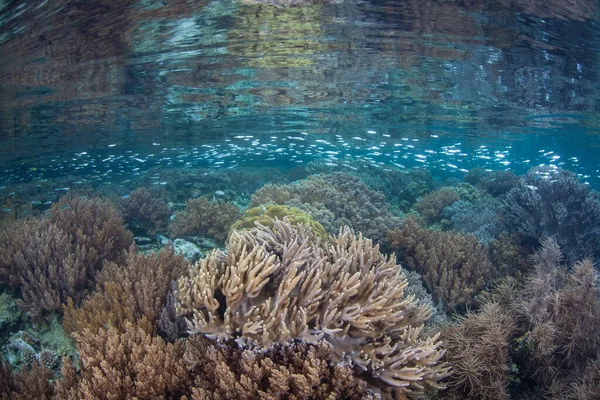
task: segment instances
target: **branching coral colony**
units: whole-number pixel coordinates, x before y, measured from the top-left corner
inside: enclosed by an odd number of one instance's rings
[[[272,228],[260,225],[248,231],[235,231],[230,236],[226,252],[216,250],[190,268],[188,276],[180,278],[175,292],[177,314],[186,316],[190,335],[201,333],[218,341],[234,340],[241,346],[267,351],[273,344],[298,340],[315,343],[323,339],[333,344],[335,359],[351,362],[356,369],[384,399],[404,399],[444,387],[439,381],[450,375],[449,367],[439,359],[445,354],[437,335],[427,338],[420,334],[431,311],[412,296],[405,296],[407,281],[392,257],[385,256],[368,240],[346,228],[324,241],[303,225],[292,226],[286,219],[276,221]]]

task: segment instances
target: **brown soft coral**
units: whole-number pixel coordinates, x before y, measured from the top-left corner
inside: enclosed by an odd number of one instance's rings
[[[2,280],[9,283],[12,287],[20,289],[21,298],[18,302],[20,308],[28,313],[33,319],[37,320],[44,315],[57,310],[71,298],[77,303],[92,289],[98,273],[105,261],[122,260],[124,248],[132,243],[132,235],[123,226],[118,212],[106,201],[66,197],[51,209],[49,218],[20,221],[0,233],[0,271]]]
[[[119,265],[115,263],[108,263],[98,278],[98,292],[84,302],[81,308],[75,308],[71,301],[65,308],[64,325],[66,332],[82,332],[85,328],[94,331],[109,324],[122,330],[126,321],[136,323],[150,333],[155,333],[159,316],[166,301],[167,295],[171,287],[171,282],[184,274],[188,266],[181,255],[175,254],[172,247],[163,248],[159,253],[141,254],[137,253],[136,249],[133,245],[126,254],[124,265]]]
[[[241,212],[239,208],[232,203],[216,201],[211,201],[204,197],[200,197],[187,202],[185,211],[176,213],[174,219],[169,226],[169,232],[172,237],[193,236],[208,236],[221,241],[226,239],[231,225],[241,217]]]
[[[130,227],[138,228],[150,234],[154,234],[158,230],[165,228],[167,224],[171,212],[165,199],[166,195],[157,191],[153,191],[143,188],[139,188],[134,191],[125,199],[121,201],[121,207],[124,218]]]
[[[436,336],[427,339],[421,336],[424,321],[430,316],[430,309],[405,295],[406,279],[393,259],[380,253],[378,246],[347,229],[342,230],[338,236],[323,241],[302,225],[294,226],[287,221],[276,221],[273,228],[260,226],[251,230],[233,232],[228,241],[228,252],[214,251],[189,270],[189,277],[180,278],[176,293],[178,314],[189,316],[189,332],[205,334],[220,341],[234,339],[241,345],[265,349],[277,342],[301,339],[314,343],[323,338],[332,343],[338,359],[348,359],[360,370],[372,377],[371,382],[380,389],[386,398],[402,398],[441,386],[438,382],[448,375],[448,367],[438,362],[443,354]]]
[[[455,323],[445,328],[442,332],[442,337],[447,347],[446,359],[453,368],[453,374],[448,383],[448,389],[443,398],[456,399],[470,398],[483,400],[508,399],[509,349],[511,336],[515,333],[516,327],[514,319],[496,303],[489,302],[484,304],[477,313],[468,313],[466,317],[459,317]]]
[[[186,343],[185,361],[195,377],[192,393],[194,399],[205,400],[302,399],[325,399],[374,400],[375,396],[368,390],[365,382],[353,376],[352,368],[346,364],[333,362],[333,349],[326,341],[315,345],[303,343],[279,344],[271,347],[265,352],[243,349],[231,344],[223,345],[216,345],[201,335],[194,335]]]
[[[415,209],[430,223],[436,222],[440,220],[441,214],[445,207],[449,206],[460,199],[459,194],[454,190],[450,188],[442,188],[426,195],[415,205]]]
[[[424,228],[413,218],[407,218],[401,228],[389,232],[388,237],[392,247],[399,250],[400,258],[406,263],[406,267],[415,270],[422,275],[424,281],[436,301],[442,301],[448,310],[454,310],[459,306],[472,303],[473,296],[483,288],[491,274],[491,265],[487,257],[486,249],[478,243],[474,236],[448,232],[443,232]]]
[[[80,353],[81,369],[78,374],[69,359],[63,358],[63,377],[56,385],[56,399],[86,399],[113,400],[139,398],[148,399],[179,398],[183,391],[188,380],[188,372],[183,360],[184,347],[182,342],[167,344],[160,338],[151,336],[141,328],[126,322],[123,331],[110,326],[94,332],[88,330],[75,334],[78,349]]]

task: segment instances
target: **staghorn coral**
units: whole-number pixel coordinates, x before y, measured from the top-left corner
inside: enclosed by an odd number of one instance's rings
[[[287,185],[266,185],[253,194],[250,207],[255,207],[261,205],[276,204],[294,207],[311,214],[325,229],[330,234],[337,232],[342,226],[346,225],[379,243],[384,237],[383,232],[400,222],[399,218],[392,213],[383,193],[372,190],[357,177],[346,173],[337,172],[330,174],[313,175],[306,179]]]
[[[509,358],[510,340],[517,328],[513,317],[498,304],[491,302],[486,302],[477,313],[470,312],[464,317],[458,317],[456,322],[444,328],[442,332],[442,338],[447,348],[446,361],[453,367],[453,375],[449,378],[444,398],[453,399],[476,399],[485,400],[508,399]]]
[[[354,376],[351,367],[346,364],[333,362],[333,350],[331,345],[326,342],[319,342],[316,346],[304,343],[279,344],[272,346],[265,352],[260,352],[249,349],[241,349],[234,345],[216,345],[201,335],[193,335],[186,343],[185,361],[191,373],[195,378],[192,387],[192,398],[202,400],[305,399],[327,399],[372,400],[376,398],[367,388],[367,384]]]
[[[81,369],[77,375],[72,360],[63,357],[62,379],[58,381],[55,390],[55,399],[85,399],[112,400],[137,398],[148,399],[179,398],[183,393],[189,375],[183,361],[183,343],[168,344],[158,337],[152,337],[142,329],[126,321],[122,331],[111,326],[94,332],[87,330],[74,334],[80,354]]]
[[[241,217],[241,213],[238,207],[229,202],[211,201],[204,197],[188,200],[185,211],[176,213],[174,218],[169,225],[169,232],[172,237],[191,236],[208,236],[218,240],[225,240],[232,224]]]
[[[153,234],[166,227],[171,212],[165,200],[166,194],[164,191],[151,190],[143,188],[139,188],[131,192],[129,196],[120,202],[120,206],[124,219],[130,227],[136,228],[150,234]]]
[[[178,315],[187,315],[190,334],[202,333],[219,341],[234,340],[239,344],[257,349],[266,349],[278,341],[304,340],[312,344],[323,338],[332,343],[337,359],[349,359],[357,370],[370,377],[372,384],[380,389],[385,398],[403,398],[431,389],[441,388],[439,381],[448,375],[448,366],[438,362],[443,354],[436,336],[424,338],[420,335],[424,321],[430,316],[430,309],[404,294],[407,282],[393,258],[384,256],[371,241],[354,235],[347,227],[326,242],[321,242],[311,230],[302,225],[295,226],[286,221],[276,220],[273,227],[258,226],[249,231],[234,231],[228,241],[227,252],[214,251],[190,268],[189,276],[179,279],[176,294]]]
[[[400,258],[409,269],[413,269],[421,274],[426,285],[437,302],[442,301],[449,312],[458,307],[471,304],[474,296],[484,287],[491,273],[491,265],[487,257],[486,249],[478,243],[474,236],[448,232],[442,232],[424,228],[413,218],[409,217],[404,222],[402,228],[393,230],[387,234],[392,247],[398,250]]]
[[[565,253],[568,263],[572,263],[583,257],[591,257],[600,258],[600,200],[597,193],[581,182],[570,172],[554,167],[546,166],[533,168],[521,180],[520,185],[509,192],[504,201],[503,212],[506,229],[510,232],[517,232],[532,243],[536,244],[549,237],[555,236],[558,243]]]
[[[446,187],[430,193],[421,198],[414,208],[430,223],[438,222],[445,207],[452,205],[455,202],[461,199],[455,190]]]
[[[125,265],[119,265],[115,263],[108,263],[98,277],[98,292],[84,302],[80,308],[76,309],[71,301],[65,308],[63,324],[67,332],[81,332],[87,328],[94,332],[108,323],[119,329],[123,329],[126,321],[134,323],[137,321],[146,331],[151,333],[155,332],[159,317],[171,287],[171,282],[184,274],[188,266],[181,255],[176,255],[172,246],[165,247],[158,253],[138,254],[134,245],[126,253]]]

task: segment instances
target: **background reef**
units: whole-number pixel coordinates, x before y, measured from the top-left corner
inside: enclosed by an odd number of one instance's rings
[[[77,189],[46,205],[31,204],[41,194],[20,183],[11,186],[0,221],[0,334],[3,340],[0,388],[3,398],[193,399],[395,399],[410,398],[461,399],[597,399],[600,395],[600,290],[594,263],[600,252],[600,197],[566,169],[535,167],[522,177],[506,171],[472,170],[461,180],[435,178],[425,170],[397,171],[314,164],[288,170],[240,169],[206,175],[202,169],[152,171],[168,181],[168,189],[151,184],[144,176],[123,186]]]

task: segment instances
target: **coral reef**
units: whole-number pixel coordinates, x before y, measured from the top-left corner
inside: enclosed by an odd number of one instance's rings
[[[274,225],[276,219],[282,219],[285,217],[291,224],[296,225],[300,224],[309,225],[312,231],[316,233],[320,238],[326,239],[328,235],[322,225],[318,222],[309,214],[301,211],[297,208],[271,204],[271,205],[255,207],[247,210],[239,221],[235,222],[231,227],[231,230],[245,229],[249,229],[254,227],[256,223],[271,227]]]
[[[231,203],[218,201],[212,201],[204,197],[201,197],[187,201],[185,211],[176,213],[174,218],[168,227],[171,237],[192,236],[207,236],[222,241],[226,239],[231,225],[241,217],[241,213],[238,207]]]
[[[567,261],[571,264],[582,257],[593,257],[600,260],[600,200],[597,193],[581,182],[570,172],[554,167],[534,167],[522,178],[519,186],[511,190],[505,197],[503,211],[506,229],[511,232],[517,232],[532,243],[536,243],[549,237],[554,236],[565,253]]]
[[[150,234],[155,234],[157,230],[161,230],[166,228],[171,212],[166,200],[166,191],[153,189],[139,188],[132,192],[125,199],[121,200],[120,205],[124,220],[132,230],[140,230],[145,233]]]
[[[487,257],[487,250],[479,244],[474,236],[461,234],[453,232],[444,232],[423,228],[414,218],[410,217],[405,220],[401,229],[394,229],[387,234],[392,248],[397,249],[401,261],[405,266],[418,272],[433,295],[435,301],[441,301],[449,311],[453,311],[462,306],[472,304],[473,296],[483,288],[491,274],[491,265]]]
[[[544,241],[532,258],[533,266],[531,271],[521,280],[505,279],[481,299],[485,302],[480,310],[459,319],[459,323],[445,329],[442,336],[448,348],[447,360],[453,367],[454,373],[448,383],[448,397],[453,398],[472,398],[489,399],[508,398],[508,387],[510,392],[537,394],[549,399],[594,399],[598,392],[597,385],[600,335],[600,290],[596,271],[589,259],[580,261],[568,267],[563,261],[562,253],[556,241],[550,238]]]
[[[448,367],[439,361],[443,354],[436,336],[426,338],[421,336],[424,321],[430,316],[430,309],[404,294],[407,282],[394,260],[383,255],[371,241],[355,235],[347,228],[324,244],[308,227],[276,220],[273,227],[258,226],[250,230],[232,232],[227,244],[227,252],[214,251],[191,268],[188,276],[180,279],[175,293],[177,314],[187,316],[189,334],[201,333],[218,341],[234,340],[241,345],[257,349],[267,349],[276,342],[301,339],[313,344],[323,338],[332,343],[337,359],[347,359],[360,371],[369,376],[370,383],[388,399],[399,398],[442,387],[439,381],[448,375]]]
[[[345,173],[337,172],[331,174],[315,175],[303,180],[287,185],[266,185],[253,194],[250,207],[269,204],[277,204],[295,207],[312,215],[325,229],[330,234],[337,232],[342,226],[346,225],[379,243],[385,238],[384,232],[400,222],[399,218],[392,213],[383,193],[377,192],[368,188],[358,177]]]
[[[600,337],[598,330],[600,323],[600,290],[596,272],[591,262],[587,260],[575,263],[569,272],[559,266],[557,256],[538,260],[535,265],[535,271],[529,278],[514,307],[527,322],[527,329],[521,337],[526,344],[523,350],[528,353],[525,359],[526,369],[531,372],[532,379],[547,390],[554,391],[561,391],[580,376],[593,360],[597,360]],[[545,242],[538,255],[546,253],[554,254],[552,240]]]
[[[183,362],[183,341],[174,344],[166,343],[160,338],[151,336],[141,328],[126,321],[123,330],[110,326],[94,332],[87,330],[74,334],[80,354],[81,370],[77,373],[71,359],[63,358],[62,378],[55,386],[55,399],[135,399],[181,398],[189,374]]]

